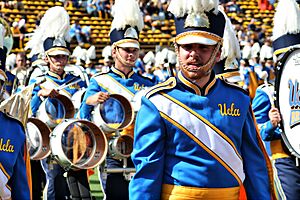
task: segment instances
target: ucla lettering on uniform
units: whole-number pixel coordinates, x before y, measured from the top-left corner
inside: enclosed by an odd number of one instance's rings
[[[144,88],[144,84],[140,85],[138,83],[134,83],[134,89],[135,91],[139,91],[143,89]]]
[[[231,116],[236,117],[240,116],[240,111],[239,109],[234,107],[234,103],[231,103],[231,106],[229,107],[228,108],[225,102],[222,106],[222,104],[218,104],[218,106],[220,110],[220,114],[223,116]]]
[[[14,151],[14,147],[11,143],[10,145],[10,139],[9,139],[5,142],[2,141],[5,139],[1,138],[0,141],[0,151],[8,152],[13,153]]]

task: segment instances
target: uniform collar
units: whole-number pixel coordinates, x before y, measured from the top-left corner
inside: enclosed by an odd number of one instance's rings
[[[178,74],[178,80],[186,87],[192,92],[198,95],[205,96],[208,94],[208,93],[212,88],[215,85],[216,81],[215,75],[213,71],[208,82],[203,88],[201,88],[197,85],[189,80],[185,77],[184,76],[181,71]]]
[[[48,75],[56,78],[57,79],[61,80],[65,78],[66,74],[65,72],[61,75],[63,76],[60,76],[57,74],[53,72],[49,71],[47,73]]]
[[[116,74],[120,76],[122,77],[120,78],[126,79],[131,77],[134,73],[134,72],[132,69],[127,75],[118,69],[113,66],[112,68],[111,66],[111,71]]]

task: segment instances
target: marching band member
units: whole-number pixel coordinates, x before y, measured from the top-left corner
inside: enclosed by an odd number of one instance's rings
[[[2,126],[0,126],[0,199],[19,199],[30,200],[30,191],[26,173],[26,168],[24,160],[24,151],[26,151],[25,142],[25,128],[23,124],[19,121],[7,114],[1,111],[0,114],[0,119]],[[5,72],[6,47],[3,46],[3,40],[5,33],[4,25],[0,24],[0,77],[1,95],[3,95],[4,86],[7,79]]]
[[[171,0],[168,10],[175,15],[176,35],[174,43],[181,69],[176,77],[171,77],[165,82],[153,87],[142,99],[142,104],[136,119],[134,143],[134,149],[131,155],[136,168],[136,173],[130,183],[129,190],[131,200],[146,199],[237,199],[241,198],[258,199],[270,199],[275,198],[273,187],[272,172],[271,165],[256,129],[250,104],[250,99],[247,93],[238,87],[216,78],[212,69],[215,63],[220,59],[222,40],[225,23],[224,16],[218,10],[218,1],[211,1]]]
[[[31,106],[33,116],[35,116],[44,98],[48,98],[51,100],[60,94],[62,94],[70,98],[77,91],[82,87],[87,87],[85,82],[76,77],[70,73],[66,73],[64,69],[67,64],[70,55],[69,44],[70,40],[69,31],[70,25],[68,12],[62,7],[56,6],[47,10],[41,21],[40,25],[33,37],[30,46],[37,48],[43,48],[45,56],[45,61],[47,62],[49,69],[45,76],[46,82],[34,88]],[[46,174],[46,185],[44,191],[44,199],[69,199],[69,193],[65,178],[62,173],[66,172],[54,161],[46,157],[42,162],[42,166]],[[88,182],[82,182],[82,185],[78,186],[76,181],[78,177],[87,175],[84,170],[76,172],[70,170],[67,175],[68,183],[72,199],[77,199],[82,197],[82,199],[91,199]],[[31,80],[30,84],[36,82],[36,78]],[[65,85],[64,89],[58,89],[61,85]],[[78,192],[80,186],[82,193]],[[42,47],[37,44],[41,43]]]
[[[153,86],[154,84],[150,79],[146,78],[135,72],[133,70],[134,65],[139,55],[140,46],[138,40],[138,33],[143,29],[143,19],[137,3],[135,0],[117,0],[113,8],[114,16],[110,33],[110,39],[112,46],[112,56],[115,63],[108,72],[96,74],[91,80],[84,97],[80,110],[80,118],[87,119],[91,119],[91,113],[95,105],[102,103],[108,99],[110,94],[120,94],[127,98],[130,102],[134,96],[134,94],[146,87]],[[107,178],[105,191],[107,200],[114,199],[129,199],[128,188],[129,180],[125,179],[122,173],[111,173],[107,175]],[[107,168],[122,168],[123,166],[122,160],[114,159],[108,156],[107,161]],[[131,159],[129,159],[128,167],[132,166]]]
[[[289,199],[287,200],[299,199],[300,189],[300,171],[299,164],[297,167],[296,156],[291,155],[282,138],[282,130],[278,126],[282,119],[278,108],[274,107],[274,86],[270,84],[264,84],[259,86],[254,97],[252,106],[258,124],[260,128],[260,133],[273,163],[274,169],[274,175],[276,190],[277,188],[278,199]],[[274,17],[273,38],[273,47],[276,58],[279,62],[283,54],[289,50],[292,46],[300,44],[300,10],[298,5],[295,0],[285,0],[287,1],[280,0],[277,6]],[[289,10],[289,12],[285,11]]]

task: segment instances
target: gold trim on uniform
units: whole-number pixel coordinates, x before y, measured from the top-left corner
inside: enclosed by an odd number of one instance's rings
[[[287,153],[286,154],[282,146],[281,140],[273,140],[269,142],[271,143],[270,144],[272,156],[272,160],[278,159],[279,158],[283,158],[290,157]]]
[[[152,87],[151,88],[146,94],[145,97],[148,98],[154,94],[165,89],[170,89],[176,86],[176,78],[174,77],[170,77],[170,78],[163,82],[156,85]]]
[[[134,73],[134,71],[133,70],[129,72],[127,76],[126,78],[126,76],[123,72],[118,69],[114,67],[111,67],[111,71],[121,76],[123,79],[127,79],[128,76],[129,79]]]
[[[225,78],[229,78],[235,76],[240,76],[240,73],[238,71],[234,71],[232,72],[227,72],[220,74],[216,75],[217,78],[223,78],[221,77]]]
[[[140,46],[138,41],[134,39],[124,39],[120,40],[114,43],[113,45],[116,46],[126,43],[134,43],[138,45],[139,46]]]
[[[50,71],[46,72],[51,76],[56,78],[60,80],[63,80],[61,79],[65,78],[66,74],[65,72],[62,76],[62,77],[55,73]]]
[[[5,72],[2,70],[0,70],[0,75],[2,75],[5,79],[6,81],[8,79]]]
[[[161,199],[164,200],[184,200],[205,199],[215,199],[234,200],[239,199],[239,195],[240,187],[222,188],[202,188],[183,186],[179,186],[167,184],[163,184],[162,188]]]
[[[243,184],[241,180],[235,172],[214,152],[200,141],[200,140],[193,135],[194,134],[190,132],[184,127],[180,124],[174,121],[173,119],[161,112],[160,111],[161,116],[165,119],[171,123],[186,134],[188,136],[195,142],[200,146],[209,154],[219,162],[223,167],[227,169],[230,174],[236,179],[240,186],[241,185]],[[237,154],[239,157],[241,156],[237,153]],[[234,146],[232,147],[236,150]],[[223,138],[225,139],[224,136]],[[230,143],[229,140],[228,142]]]
[[[178,79],[183,83],[194,90],[197,95],[201,95],[201,91],[199,87],[188,80],[181,74],[183,73],[179,73],[178,75]]]
[[[197,36],[205,38],[210,39],[217,42],[218,43],[223,41],[224,40],[220,37],[214,34],[203,31],[187,31],[189,32],[184,32],[176,36],[174,40],[176,42],[174,43],[179,43],[181,39],[183,39],[189,36]]]
[[[70,55],[71,54],[69,50],[65,48],[61,47],[55,47],[53,48],[52,48],[45,52],[47,54],[48,54],[54,51],[62,51],[66,52]]]

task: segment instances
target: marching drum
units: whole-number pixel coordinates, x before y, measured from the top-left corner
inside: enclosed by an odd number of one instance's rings
[[[105,134],[94,123],[84,120],[72,119],[68,120],[68,119],[57,125],[53,131],[50,136],[50,145],[51,151],[53,156],[57,161],[65,170],[74,169],[86,169],[93,168],[98,165],[102,163],[105,159],[108,149],[107,140]]]
[[[80,88],[79,90],[72,95],[71,99],[75,109],[75,113],[77,113],[79,111],[82,101],[84,97],[85,91],[86,93],[86,88]]]
[[[47,125],[40,120],[35,118],[29,118],[27,123],[26,132],[26,138],[30,155],[31,160],[40,160],[46,158],[51,152],[50,153],[50,148],[49,141],[50,141],[49,137],[51,132]]]
[[[57,97],[53,98],[46,98],[41,104],[38,111],[37,112],[37,118],[44,122],[45,123],[51,128],[53,128],[59,124],[63,119],[68,119],[73,118],[75,113],[75,109],[71,99],[63,95],[58,95]]]
[[[291,154],[300,158],[300,101],[300,92],[299,88],[300,76],[300,48],[292,48],[284,54],[282,58],[278,63],[276,70],[275,95],[276,99],[275,104],[281,113],[282,121],[281,120],[282,137]]]
[[[133,108],[131,104],[126,98],[121,95],[115,94],[111,94],[109,99],[108,99],[103,103],[99,104],[94,108],[92,116],[92,121],[98,126],[105,132],[107,133],[111,133],[117,131],[117,130],[121,130],[129,126],[133,121],[134,117],[134,113]]]

